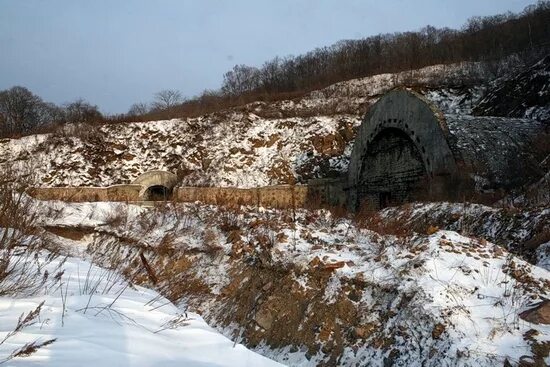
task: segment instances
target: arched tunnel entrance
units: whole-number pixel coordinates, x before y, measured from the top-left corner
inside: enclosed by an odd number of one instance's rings
[[[426,181],[427,175],[421,153],[406,133],[396,128],[386,128],[378,133],[368,145],[362,164],[357,190],[357,206],[361,205],[366,202],[367,206],[381,208],[395,204],[400,204],[411,199],[411,194],[421,192],[421,183]]]
[[[141,200],[148,201],[162,201],[171,200],[174,187],[176,186],[178,179],[176,175],[170,172],[164,171],[150,171],[140,175],[132,184],[137,184],[142,186],[142,189],[139,195]]]
[[[457,164],[448,142],[450,134],[445,118],[431,103],[413,91],[402,89],[396,89],[381,97],[377,103],[368,110],[358,131],[349,161],[346,194],[346,200],[350,210],[356,210],[362,206],[366,206],[370,209],[378,209],[385,206],[400,204],[404,202],[448,196],[448,184],[457,173]]]
[[[166,201],[171,199],[172,193],[172,189],[162,185],[154,185],[147,188],[143,196],[143,200],[148,201]]]

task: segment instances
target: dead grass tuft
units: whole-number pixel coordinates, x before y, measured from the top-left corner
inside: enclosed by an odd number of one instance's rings
[[[35,211],[32,207],[32,203],[24,193],[25,188],[24,181],[20,181],[8,170],[0,174],[0,296],[29,295],[36,293],[49,279],[49,273],[40,271],[44,265],[39,263],[36,254],[45,247],[41,232],[36,225],[36,216]],[[52,261],[57,257],[57,253],[52,252],[46,261]]]
[[[44,302],[41,302],[35,309],[28,312],[27,315],[21,314],[14,329],[6,334],[6,335],[0,342],[0,346],[10,339],[14,337],[26,328],[33,325],[39,320],[39,316]],[[36,340],[25,344],[21,347],[14,350],[6,357],[0,360],[0,364],[3,364],[17,357],[27,357],[35,353],[40,349],[51,344],[57,340],[55,339],[49,339],[43,342]]]

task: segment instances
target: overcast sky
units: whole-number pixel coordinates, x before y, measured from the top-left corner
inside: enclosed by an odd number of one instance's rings
[[[99,106],[103,113],[125,113],[133,102],[152,100],[153,93],[163,89],[177,89],[187,96],[193,96],[208,88],[219,88],[224,73],[236,64],[259,65],[275,56],[295,55],[345,39],[356,39],[380,33],[417,30],[426,25],[459,28],[470,17],[476,15],[490,15],[507,11],[517,12],[536,1],[520,0],[259,0],[85,0],[0,0],[0,90],[16,85],[26,86],[45,100],[60,104],[81,97]]]

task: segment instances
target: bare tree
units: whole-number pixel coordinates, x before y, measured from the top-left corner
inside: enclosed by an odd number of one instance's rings
[[[67,122],[74,123],[86,123],[97,122],[103,120],[103,116],[96,105],[92,105],[83,99],[80,98],[72,102],[65,105],[65,110],[66,118]]]
[[[5,118],[4,114],[0,113],[0,137],[7,136],[8,134],[8,129],[9,129],[6,118]]]
[[[64,109],[58,106],[53,103],[48,102],[44,102],[39,106],[39,110],[40,120],[42,124],[55,123],[61,123],[66,121],[66,117]]]
[[[259,86],[260,70],[257,68],[244,65],[235,65],[233,69],[224,74],[223,80],[222,91],[225,95],[236,96],[246,92],[252,91]]]
[[[40,110],[44,103],[41,99],[26,88],[19,86],[15,86],[11,88],[0,92],[0,115],[2,115],[3,125],[3,134],[11,134],[15,133],[28,132],[38,125],[42,123],[41,118]]]
[[[183,98],[180,92],[176,90],[162,90],[154,95],[153,109],[162,110],[169,109],[182,102]]]
[[[132,116],[138,116],[147,114],[149,112],[149,108],[147,104],[143,102],[137,102],[139,103],[134,103],[130,108],[127,113],[127,115]]]

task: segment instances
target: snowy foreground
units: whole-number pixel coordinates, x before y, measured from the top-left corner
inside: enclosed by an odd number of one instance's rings
[[[522,260],[499,246],[468,233],[465,222],[453,231],[435,228],[429,233],[415,233],[402,237],[366,228],[349,219],[333,217],[328,211],[296,210],[294,219],[287,212],[270,209],[243,207],[233,210],[208,205],[185,204],[151,207],[112,203],[35,202],[40,225],[54,231],[45,236],[49,244],[77,257],[53,261],[41,268],[42,275],[47,267],[49,276],[40,293],[30,298],[0,298],[0,340],[14,328],[20,315],[29,313],[45,300],[38,320],[0,345],[0,360],[28,342],[57,339],[29,356],[11,360],[5,365],[208,366],[267,366],[279,364],[234,343],[217,331],[285,365],[310,367],[322,364],[329,366],[488,366],[519,365],[524,362],[549,364],[550,325],[519,316],[550,297],[550,271]],[[176,300],[177,307],[156,292],[127,282],[152,286],[140,255],[145,257],[156,278],[154,288]],[[409,207],[411,217],[425,212],[436,203]],[[464,211],[459,204],[440,203],[437,207],[447,212]],[[105,267],[119,269],[119,273],[108,271],[77,258],[89,259]],[[196,313],[185,313],[185,306],[203,315],[215,331]],[[200,284],[178,293],[178,285]],[[251,299],[257,301],[254,311],[250,311]],[[56,280],[59,269],[64,269],[63,276]],[[389,216],[394,217],[400,216],[396,209]],[[383,223],[392,220],[381,214]],[[45,263],[45,255],[37,260]]]
[[[85,261],[70,257],[62,264],[60,259],[49,263],[43,270],[58,273],[59,269],[65,269],[59,282],[45,286],[41,294],[28,298],[0,297],[0,340],[15,328],[19,316],[35,309],[44,301],[40,314],[34,323],[6,340],[0,347],[0,361],[4,360],[10,353],[28,343],[56,339],[53,343],[43,347],[29,356],[15,358],[0,365],[13,366],[208,366],[275,366],[279,364],[234,343],[208,326],[200,316],[194,313],[185,313],[154,291],[138,286],[131,286],[117,274],[92,265]],[[39,257],[38,262],[44,263],[45,259]]]

